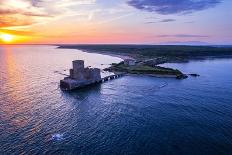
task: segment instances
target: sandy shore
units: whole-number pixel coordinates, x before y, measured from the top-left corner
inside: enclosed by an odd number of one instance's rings
[[[107,53],[105,52],[92,51],[86,50],[76,49],[79,50],[80,50],[87,53],[95,53],[103,55],[106,55],[119,58],[124,59],[122,60],[129,59],[135,59],[131,57],[132,56],[122,55],[116,54],[108,52]]]

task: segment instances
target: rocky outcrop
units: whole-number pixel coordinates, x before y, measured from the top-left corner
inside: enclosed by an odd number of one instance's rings
[[[179,79],[185,79],[189,77],[185,74],[179,74],[181,75],[177,75],[176,78]]]
[[[199,77],[201,75],[197,74],[188,74],[191,76],[195,77]]]

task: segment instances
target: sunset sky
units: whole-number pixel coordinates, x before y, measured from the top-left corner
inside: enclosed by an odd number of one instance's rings
[[[181,43],[218,44],[232,44],[232,0],[0,0],[0,43],[42,43],[47,44],[52,43],[56,44],[63,43],[117,43],[128,44],[132,43],[139,44],[158,44]]]

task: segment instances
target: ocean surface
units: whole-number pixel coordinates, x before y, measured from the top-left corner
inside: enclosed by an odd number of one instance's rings
[[[92,155],[150,155],[187,155],[224,154],[232,154],[232,59],[219,59],[199,61],[193,61],[188,63],[168,64],[162,65],[179,69],[185,73],[196,73],[202,75],[198,77],[190,77],[185,80],[178,80],[170,78],[157,78],[145,76],[125,76],[121,78],[88,88],[82,89],[71,93],[60,91],[58,81],[65,77],[71,67],[71,61],[77,59],[84,59],[87,66],[103,68],[114,62],[120,62],[120,58],[84,52],[71,49],[58,49],[54,46],[21,46],[0,46],[0,154],[69,154]]]

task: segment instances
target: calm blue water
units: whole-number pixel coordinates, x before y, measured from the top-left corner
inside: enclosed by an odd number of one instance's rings
[[[108,64],[121,61],[121,59],[97,54],[89,54],[76,50],[56,49],[52,46],[6,46],[0,48],[0,154],[75,154],[88,155],[101,154],[105,155],[114,154],[158,154],[172,154],[176,155],[187,154],[232,154],[232,59],[226,59],[201,61],[179,64],[165,64],[165,66],[177,68],[187,73],[197,73],[201,75],[197,78],[191,77],[185,80],[158,78],[143,76],[128,76],[93,87],[70,93],[62,92],[58,86],[60,80],[71,66],[71,61],[75,59],[86,59],[86,65],[104,68]]]

